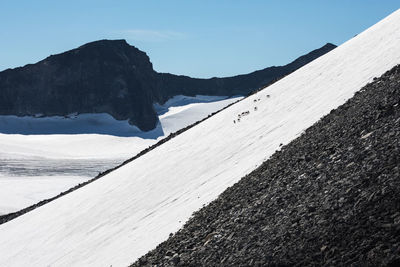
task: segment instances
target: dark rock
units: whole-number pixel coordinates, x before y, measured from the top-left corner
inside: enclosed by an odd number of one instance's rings
[[[155,89],[154,81],[157,77],[147,55],[143,52],[121,40],[110,41],[104,40],[86,44],[77,48],[57,55],[53,55],[37,63],[18,68],[6,70],[0,73],[0,115],[34,115],[40,113],[47,116],[58,115],[65,115],[73,113],[108,113],[118,120],[129,119],[130,123],[136,125],[143,130],[150,130],[154,128],[157,122],[156,114],[152,106],[153,102],[152,96]]]

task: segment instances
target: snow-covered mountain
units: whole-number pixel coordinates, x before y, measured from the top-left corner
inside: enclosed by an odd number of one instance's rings
[[[256,94],[235,104],[151,151],[94,182],[67,195],[0,226],[0,266],[126,266],[168,237],[170,233],[178,230],[194,211],[216,198],[219,194],[268,158],[283,144],[287,144],[322,117],[346,101],[363,86],[400,62],[400,10],[396,12],[339,47]]]
[[[57,55],[51,56],[40,62],[0,72],[0,215],[17,211],[45,199],[51,198],[68,189],[87,180],[108,169],[112,168],[168,135],[201,119],[239,99],[235,94],[245,95],[290,73],[302,66],[335,48],[335,45],[329,43],[298,58],[289,64],[278,67],[274,66],[246,74],[222,78],[200,79],[155,72],[146,54],[122,40],[100,40]],[[230,99],[216,95],[229,95]],[[197,95],[205,92],[210,95]]]
[[[155,72],[146,54],[122,40],[100,40],[57,55],[51,56],[40,62],[0,72],[0,215],[16,211],[58,194],[97,175],[98,173],[114,167],[168,135],[201,119],[239,99],[235,94],[246,95],[264,85],[271,83],[337,47],[329,43],[300,57],[288,64],[278,67],[274,66],[246,74],[222,78],[200,79]],[[229,100],[217,95],[224,94],[231,96]],[[210,95],[197,95],[205,92]],[[140,128],[149,130],[144,132]]]

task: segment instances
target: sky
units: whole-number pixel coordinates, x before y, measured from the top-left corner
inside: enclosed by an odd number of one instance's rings
[[[126,39],[129,44],[137,47],[148,54],[156,71],[204,78],[229,76],[247,73],[273,65],[284,65],[298,57],[329,42],[339,45],[376,23],[400,7],[400,0],[301,0],[217,0],[158,0],[137,1],[133,0],[73,0],[65,1],[43,0],[0,0],[0,71],[39,61],[51,55],[75,48],[85,43],[101,39]]]

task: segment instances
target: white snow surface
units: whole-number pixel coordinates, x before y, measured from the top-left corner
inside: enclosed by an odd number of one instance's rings
[[[167,238],[169,233],[177,231],[192,213],[216,198],[220,193],[257,167],[278,149],[280,143],[287,144],[329,112],[351,98],[356,91],[400,62],[400,10],[391,15],[364,32],[262,91],[228,108],[141,157],[91,184],[0,226],[0,266],[126,266]],[[241,112],[251,112],[238,122],[233,123]]]
[[[74,186],[87,180],[85,177],[77,176],[46,176],[18,177],[4,177],[0,176],[0,215],[2,215],[14,212],[37,203],[41,200],[53,197],[59,193],[65,191]]]
[[[12,115],[0,116],[0,158],[31,157],[56,158],[84,158],[88,159],[120,158],[127,158],[132,156],[170,134],[195,122],[224,107],[241,99],[240,96],[229,98],[222,96],[208,96],[198,95],[194,97],[178,95],[172,98],[162,105],[156,104],[155,108],[159,116],[160,122],[154,130],[147,132],[140,131],[137,127],[131,125],[126,121],[119,121],[114,119],[108,114],[72,114],[65,118],[60,116],[37,118],[29,116],[19,117]]]
[[[193,97],[179,95],[172,98],[162,105],[156,104],[155,106],[160,122],[156,128],[149,132],[141,132],[137,127],[129,125],[127,121],[117,121],[107,114],[72,114],[66,118],[61,116],[38,118],[30,117],[0,116],[0,131],[26,133],[26,135],[16,134],[0,134],[0,215],[14,212],[34,204],[44,199],[53,197],[66,190],[95,176],[101,172],[116,166],[169,134],[187,126],[228,105],[243,97],[204,96],[200,95]],[[42,134],[44,133],[64,133],[62,134]],[[87,134],[93,131],[97,134]],[[34,133],[43,133],[39,135]]]

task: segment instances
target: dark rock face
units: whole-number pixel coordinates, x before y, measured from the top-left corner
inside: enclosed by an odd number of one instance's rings
[[[118,120],[129,119],[130,123],[138,126],[141,130],[148,131],[155,127],[158,119],[153,107],[154,102],[163,103],[171,97],[179,94],[193,96],[197,94],[216,95],[245,95],[291,72],[335,48],[331,43],[310,53],[283,67],[274,67],[244,75],[226,78],[198,79],[170,74],[155,72],[147,55],[143,52],[121,40],[102,40],[86,44],[78,48],[57,55],[51,56],[37,63],[14,69],[10,69],[0,72],[0,115],[15,115],[19,116],[41,114],[45,116],[64,115],[75,113],[108,113]]]
[[[48,116],[55,115],[65,115],[76,112],[81,113],[108,113],[117,119],[130,119],[130,123],[138,126],[144,130],[150,130],[156,125],[157,119],[156,114],[152,107],[153,100],[154,82],[156,75],[146,54],[122,41],[108,41],[104,40],[87,44],[73,50],[57,55],[49,57],[38,63],[0,73],[0,114],[31,115],[41,113]]]
[[[194,214],[181,230],[136,262],[133,266],[318,266],[397,266],[400,262],[400,64],[359,91],[353,98],[311,127],[301,136],[274,154],[269,160],[226,191],[216,200]]]

